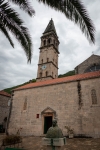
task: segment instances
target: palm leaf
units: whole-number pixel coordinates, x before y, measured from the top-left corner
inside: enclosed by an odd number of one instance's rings
[[[31,63],[32,53],[32,43],[30,35],[28,29],[26,27],[22,26],[21,28],[24,33],[25,37],[27,41],[28,47],[26,50],[26,52],[25,52],[27,56],[28,62],[30,61]]]
[[[16,37],[19,43],[20,43],[24,50],[26,54],[28,61],[32,62],[31,61],[32,53],[32,44],[31,39],[29,34],[28,29],[23,26],[23,22],[19,17],[18,13],[16,12],[11,8],[10,9],[9,3],[3,3],[3,1],[1,0],[0,3],[0,11],[1,9],[0,15],[1,13],[0,18],[0,22],[2,26],[1,25],[0,27],[4,26],[8,30]]]
[[[33,16],[35,13],[34,9],[32,8],[28,0],[8,0],[20,6],[20,8],[24,10],[26,12],[31,16]]]
[[[36,1],[41,2],[56,10],[61,12],[69,19],[79,25],[81,30],[85,35],[89,41],[90,42],[94,43],[95,41],[95,29],[91,19],[90,19],[88,14],[84,6],[81,2],[80,0],[56,0],[58,1],[54,0],[38,0]]]
[[[6,27],[4,27],[0,22],[0,29],[4,34],[9,41],[13,48],[14,48],[14,45],[10,36],[9,35],[8,31],[7,33]]]

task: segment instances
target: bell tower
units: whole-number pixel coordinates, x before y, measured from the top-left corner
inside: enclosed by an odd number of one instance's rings
[[[46,80],[58,78],[58,56],[59,52],[58,50],[59,42],[58,38],[54,24],[53,20],[51,19],[44,32],[41,38],[41,45],[39,49],[40,49],[40,52],[38,66],[37,77],[37,81],[44,81]]]

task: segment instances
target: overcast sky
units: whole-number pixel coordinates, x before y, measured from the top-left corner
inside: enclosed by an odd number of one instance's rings
[[[51,18],[53,18],[53,19],[60,43],[59,48],[60,53],[59,56],[59,69],[58,74],[63,74],[69,71],[74,69],[77,65],[92,55],[92,52],[97,55],[100,55],[100,0],[90,1],[84,0],[84,4],[86,7],[88,11],[89,15],[93,22],[95,26],[96,30],[96,41],[95,45],[90,45],[87,39],[82,33],[79,27],[72,22],[67,19],[66,19],[64,15],[43,5],[44,4],[40,4],[35,0],[30,0],[36,12],[35,16],[31,19],[27,14],[22,11],[16,6],[16,11],[17,9],[21,16],[21,18],[25,21],[25,25],[29,28],[33,43],[33,55],[31,64],[27,64],[27,59],[25,54],[23,50],[19,44],[14,37],[12,37],[14,41],[15,46],[14,50],[11,46],[8,41],[2,33],[0,31],[0,90],[21,84],[30,80],[37,77],[37,67],[39,56],[39,49],[41,40],[40,39]]]

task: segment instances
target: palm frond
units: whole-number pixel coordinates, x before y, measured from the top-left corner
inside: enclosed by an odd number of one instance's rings
[[[95,29],[93,23],[88,14],[83,4],[80,0],[56,0],[58,1],[52,0],[38,0],[36,1],[41,2],[56,10],[61,12],[70,20],[74,22],[79,25],[81,30],[85,35],[89,41],[90,42],[95,43]]]
[[[31,39],[28,29],[26,27],[22,26],[21,28],[24,33],[26,40],[27,38],[28,46],[28,50],[27,48],[26,53],[28,61],[29,63],[29,60],[31,64],[32,52],[32,44],[33,46]]]
[[[14,45],[12,40],[9,34],[6,29],[6,27],[4,27],[0,22],[0,29],[4,34],[9,41],[13,48],[14,48]]]
[[[31,40],[28,30],[28,29],[23,26],[23,22],[20,18],[17,12],[14,11],[14,9],[10,8],[9,3],[3,3],[3,1],[1,0],[0,3],[0,22],[2,26],[6,27],[6,29],[8,29],[16,38],[23,48],[26,54],[28,61],[32,62],[31,61],[32,53],[32,44],[29,43],[32,43]],[[24,28],[25,30],[22,29]],[[29,49],[29,53],[28,51]]]
[[[35,13],[34,9],[32,8],[30,3],[29,0],[8,0],[10,1],[18,5],[19,5],[19,7],[29,14],[31,16],[33,16]]]

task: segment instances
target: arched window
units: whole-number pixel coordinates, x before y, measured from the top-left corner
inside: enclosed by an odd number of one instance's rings
[[[84,72],[86,73],[87,72],[92,72],[100,70],[100,65],[95,63],[94,64],[90,66],[87,68],[86,69]]]
[[[23,110],[26,110],[27,108],[27,97],[25,97],[24,106],[23,105]]]
[[[46,44],[46,40],[44,40],[43,43],[44,47]]]
[[[46,71],[46,78],[48,75],[48,71]]]
[[[48,44],[51,44],[52,39],[50,37],[48,40]]]
[[[56,74],[55,77],[56,79]]]
[[[40,78],[42,78],[42,72],[40,72]]]
[[[49,58],[47,58],[47,62],[49,62]]]
[[[43,63],[43,59],[42,58],[41,63]]]
[[[97,100],[96,91],[97,90],[93,89],[91,91],[92,103],[93,104],[97,104]]]

